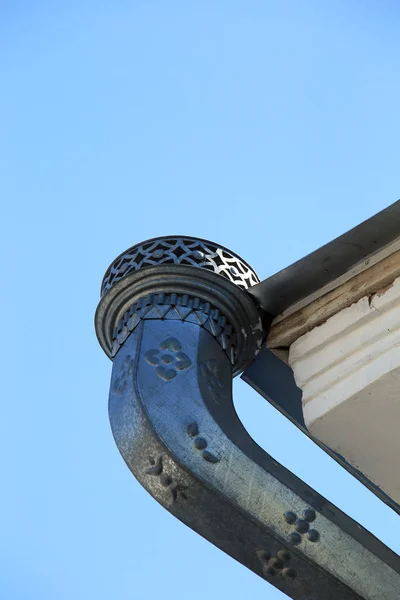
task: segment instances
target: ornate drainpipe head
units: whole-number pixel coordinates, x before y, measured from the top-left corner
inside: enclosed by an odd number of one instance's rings
[[[269,456],[250,437],[239,421],[232,403],[232,377],[242,371],[256,356],[266,334],[266,317],[259,312],[247,290],[259,280],[252,268],[234,253],[211,242],[187,237],[173,236],[149,240],[133,247],[118,257],[107,270],[102,286],[102,297],[96,313],[95,326],[100,344],[113,363],[109,401],[109,415],[115,441],[128,467],[149,493],[172,514],[224,551],[296,600],[361,600],[397,600],[400,587],[400,569],[396,555]]]
[[[215,338],[228,356],[232,365],[234,376],[242,371],[255,357],[262,344],[265,333],[260,314],[250,296],[242,292],[259,282],[256,272],[241,258],[229,250],[208,241],[187,237],[169,236],[149,240],[134,246],[122,254],[110,265],[103,279],[101,290],[102,298],[96,314],[96,330],[100,344],[110,358],[114,358],[124,342],[140,321],[152,319],[167,320],[178,320],[200,326]]]

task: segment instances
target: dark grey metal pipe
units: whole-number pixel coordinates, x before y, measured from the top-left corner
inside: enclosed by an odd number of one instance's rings
[[[356,600],[398,600],[400,587],[400,558],[366,531],[269,456],[250,438],[237,417],[232,403],[232,377],[251,363],[262,345],[266,320],[246,290],[259,280],[250,266],[230,251],[210,242],[179,237],[150,240],[132,248],[116,259],[107,272],[103,284],[103,296],[96,314],[96,329],[100,344],[113,361],[109,407],[110,421],[116,443],[128,467],[139,481],[168,511],[208,540],[295,600]]]

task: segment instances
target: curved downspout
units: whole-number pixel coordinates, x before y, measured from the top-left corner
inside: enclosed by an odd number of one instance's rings
[[[176,237],[151,240],[130,249],[115,261],[106,274],[103,286],[104,294],[96,314],[96,329],[101,345],[113,360],[109,407],[110,422],[116,443],[130,470],[151,495],[170,512],[201,535],[294,599],[397,600],[400,581],[398,557],[366,531],[274,460],[253,441],[238,419],[232,403],[232,377],[253,360],[262,343],[267,319],[259,313],[246,289],[258,280],[250,267],[230,251],[203,240]]]

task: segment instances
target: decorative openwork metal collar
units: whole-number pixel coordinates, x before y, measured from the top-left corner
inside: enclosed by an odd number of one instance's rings
[[[211,242],[178,236],[172,236],[146,241],[121,254],[108,269],[102,284],[102,298],[97,309],[95,323],[100,344],[113,363],[109,403],[110,422],[116,443],[127,465],[145,489],[173,515],[292,598],[298,600],[399,600],[400,568],[396,555],[324,498],[275,461],[252,440],[238,419],[232,403],[232,377],[251,364],[261,347],[269,324],[268,316],[259,309],[248,290],[259,281],[253,269],[234,253]]]
[[[224,277],[240,288],[245,290],[258,283],[259,279],[253,269],[242,259],[237,255],[229,250],[212,242],[196,238],[176,236],[177,237],[167,236],[159,238],[154,238],[133,246],[115,259],[108,269],[103,279],[101,294],[103,295],[118,281],[130,273],[149,266],[175,264],[191,266],[208,270]]]

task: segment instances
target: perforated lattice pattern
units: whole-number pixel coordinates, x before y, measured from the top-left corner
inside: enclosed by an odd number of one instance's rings
[[[108,269],[103,280],[101,294],[104,295],[113,285],[129,273],[149,266],[163,264],[177,264],[188,265],[209,270],[226,278],[242,289],[246,289],[258,283],[259,279],[250,266],[228,250],[210,242],[188,238],[161,238],[148,241],[133,247],[117,258]]]

